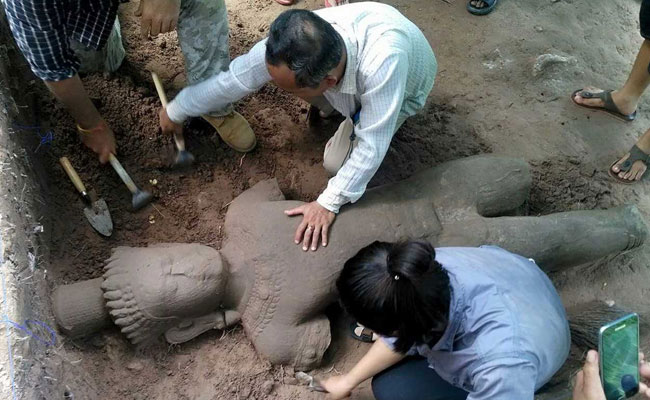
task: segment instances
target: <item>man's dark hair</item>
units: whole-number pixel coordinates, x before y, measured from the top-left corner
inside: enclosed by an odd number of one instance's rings
[[[343,40],[333,27],[326,21],[311,11],[303,10],[289,10],[284,12],[272,23],[266,46],[266,62],[271,65],[276,66],[284,64],[295,73],[296,84],[300,87],[316,88],[329,72],[339,64],[344,50]]]
[[[336,283],[343,306],[357,321],[380,335],[396,337],[395,350],[405,354],[414,344],[427,344],[433,346],[442,336],[448,324],[451,290],[448,274],[435,259],[435,251],[431,243],[420,241],[410,241],[402,243],[390,243],[377,241],[362,249],[346,263]]]

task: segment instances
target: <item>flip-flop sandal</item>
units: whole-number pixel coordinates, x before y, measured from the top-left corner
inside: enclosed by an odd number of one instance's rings
[[[294,1],[295,0],[274,0],[278,3],[284,6],[288,6],[293,5]]]
[[[374,343],[378,338],[377,334],[376,334],[371,330],[362,326],[356,322],[351,322],[350,327],[349,333],[353,338],[366,343]]]
[[[641,150],[638,146],[634,145],[629,151],[630,155],[624,162],[620,164],[620,172],[628,172],[636,161],[642,161],[646,166],[650,166],[650,155]],[[634,184],[639,182],[641,180],[629,180],[620,178],[617,173],[611,169],[618,163],[618,160],[612,164],[608,170],[608,174],[613,178],[620,183],[627,184]]]
[[[475,7],[471,4],[471,0],[467,2],[467,9],[471,14],[478,15],[486,15],[493,11],[493,10],[496,6],[498,2],[498,0],[482,0],[483,2],[487,4],[487,6],[480,8]]]
[[[571,98],[572,102],[578,106],[597,111],[603,111],[616,118],[625,122],[631,122],[635,120],[637,115],[636,109],[632,114],[623,114],[614,102],[611,95],[612,90],[609,90],[596,93],[580,89],[573,92]],[[600,99],[604,102],[604,106],[593,106],[577,103],[574,99],[579,92],[582,98],[589,99]]]

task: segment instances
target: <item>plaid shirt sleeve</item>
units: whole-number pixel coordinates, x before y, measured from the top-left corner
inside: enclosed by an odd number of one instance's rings
[[[104,46],[110,34],[119,4],[119,0],[101,0],[97,1],[77,0],[5,0],[5,8],[10,27],[18,46],[30,65],[35,75],[46,81],[59,81],[73,77],[80,67],[80,63],[70,46],[70,40],[74,40],[92,49],[98,50]]]

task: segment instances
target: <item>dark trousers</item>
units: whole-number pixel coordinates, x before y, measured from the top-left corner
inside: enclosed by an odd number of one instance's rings
[[[467,392],[450,384],[439,376],[434,370],[430,368],[427,360],[421,357],[409,357],[392,367],[383,371],[375,376],[372,381],[372,388],[374,396],[378,400],[464,400],[469,396]]]
[[[640,11],[640,30],[641,36],[645,39],[650,39],[650,0],[642,0]]]

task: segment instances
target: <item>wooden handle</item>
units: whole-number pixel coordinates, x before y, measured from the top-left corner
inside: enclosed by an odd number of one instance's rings
[[[168,102],[162,83],[159,78],[155,72],[151,72],[151,75],[153,79],[158,95],[163,106],[164,107],[166,107]]]
[[[159,97],[163,107],[167,106],[168,102],[162,83],[156,73],[152,71],[151,74]],[[185,151],[185,146],[184,137],[180,134],[174,134],[174,139],[176,146],[179,151]]]
[[[138,188],[121,164],[113,154],[110,154],[109,159],[112,166],[116,172],[131,192],[134,195],[138,190]]]
[[[68,158],[64,156],[59,159],[60,163],[68,176],[71,180],[76,189],[84,196],[87,194],[86,189],[82,181],[73,167],[70,162]]]

